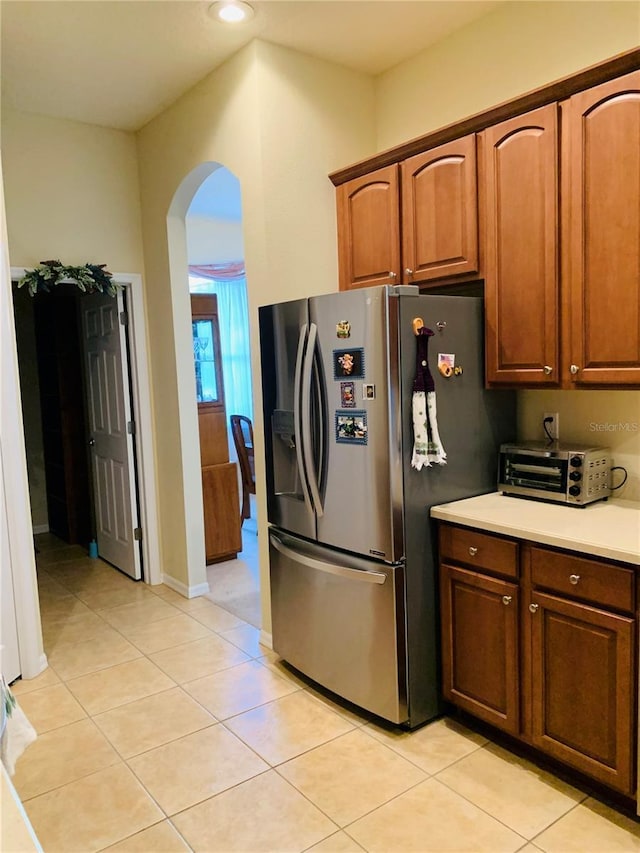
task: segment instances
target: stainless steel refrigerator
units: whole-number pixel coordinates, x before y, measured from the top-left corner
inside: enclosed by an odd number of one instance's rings
[[[482,298],[419,294],[418,288],[381,286],[281,303],[259,308],[267,479],[273,647],[281,657],[320,685],[384,719],[413,728],[441,713],[439,682],[439,639],[436,536],[428,511],[434,505],[496,490],[499,444],[515,439],[515,396],[509,391],[484,390],[483,325]],[[428,364],[435,386],[437,425],[447,461],[417,470],[411,465],[414,437],[412,406],[418,340],[412,322],[418,317],[433,333],[428,342]]]

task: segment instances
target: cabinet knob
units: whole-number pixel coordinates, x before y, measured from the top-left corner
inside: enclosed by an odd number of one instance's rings
[[[553,371],[553,367],[549,365],[545,365],[543,368],[543,373],[544,371],[545,375],[550,375]]]
[[[529,609],[531,613],[536,613],[539,608],[539,605],[534,603],[530,603],[532,604],[529,604]]]
[[[409,276],[412,276],[414,272],[412,269],[406,268],[405,269],[405,274]]]
[[[570,373],[573,375],[577,374],[579,372],[579,368],[577,365],[573,364],[570,367]]]
[[[569,576],[569,580],[572,585],[577,585],[580,579],[580,576],[576,574],[572,574]]]
[[[469,553],[471,556],[475,556],[477,554],[478,548],[473,546],[470,546],[469,549]]]
[[[510,604],[512,600],[512,596],[508,595],[504,595],[502,598],[502,601],[504,605],[508,605]]]
[[[397,275],[395,272],[391,271],[389,273],[389,277],[390,279],[394,279],[398,276]]]

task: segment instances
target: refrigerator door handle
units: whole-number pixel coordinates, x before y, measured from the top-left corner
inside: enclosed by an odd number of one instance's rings
[[[304,437],[302,431],[302,418],[301,401],[303,361],[307,331],[307,326],[305,323],[300,329],[296,359],[294,382],[294,426],[296,458],[305,504],[310,514],[314,511],[311,501],[305,468],[303,452]]]
[[[310,409],[311,405],[311,385],[317,333],[317,325],[312,322],[309,327],[309,333],[302,374],[302,410],[305,415],[302,419],[303,451],[305,470],[312,501],[317,517],[321,517],[324,513],[319,488],[313,455],[313,443],[311,431]]]
[[[271,539],[273,547],[286,557],[310,568],[356,581],[381,585],[385,583],[387,577],[386,573],[344,567],[305,555],[288,547],[276,536],[272,534]]]

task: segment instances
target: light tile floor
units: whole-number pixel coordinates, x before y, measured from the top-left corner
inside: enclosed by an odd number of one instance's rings
[[[258,630],[205,598],[187,601],[164,586],[150,588],[133,582],[99,560],[88,560],[80,548],[61,547],[51,538],[39,537],[38,574],[46,652],[52,665],[36,679],[16,683],[15,695],[40,735],[18,762],[14,783],[46,853],[107,850],[156,852],[185,850],[281,853],[308,850],[324,853],[432,851],[581,851],[640,851],[640,825],[451,720],[443,718],[412,733],[392,730],[327,698],[286,668],[272,651],[258,645]]]

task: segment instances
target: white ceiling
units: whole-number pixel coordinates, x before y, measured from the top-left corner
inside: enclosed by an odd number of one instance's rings
[[[252,39],[256,37],[370,74],[379,74],[509,0],[294,0],[250,0],[258,12],[249,24],[234,26],[218,24],[206,13],[211,1],[179,0],[3,0],[0,10],[3,103],[23,111],[70,119],[123,130],[137,130]]]

